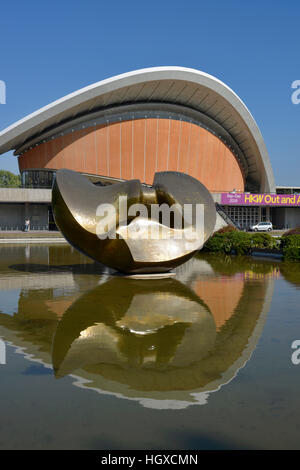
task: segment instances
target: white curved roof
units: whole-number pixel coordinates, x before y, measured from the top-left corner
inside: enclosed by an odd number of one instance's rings
[[[265,144],[259,129],[253,117],[241,99],[224,83],[212,76],[198,70],[172,66],[143,69],[126,73],[92,84],[51,103],[11,125],[0,133],[0,154],[19,147],[32,138],[51,128],[55,128],[63,122],[71,120],[80,115],[119,104],[157,101],[183,105],[199,111],[209,116],[222,126],[233,138],[243,153],[248,165],[248,178],[259,186],[261,192],[275,192],[275,184],[271,164]]]

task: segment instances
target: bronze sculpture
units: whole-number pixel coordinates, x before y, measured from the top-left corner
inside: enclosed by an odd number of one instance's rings
[[[107,281],[79,297],[63,314],[53,338],[52,353],[52,360],[55,377],[59,378],[71,373],[75,370],[92,364],[108,370],[120,369],[120,374],[126,379],[126,370],[131,369],[129,376],[135,371],[136,383],[143,377],[150,385],[152,377],[162,370],[166,373],[175,368],[185,368],[207,356],[214,346],[216,335],[216,327],[214,319],[207,305],[191,289],[175,279],[163,279],[158,283],[154,280],[121,279],[120,277],[112,277]],[[101,299],[101,309],[99,309],[99,299]],[[113,294],[118,291],[118,296]]]
[[[151,273],[166,272],[188,260],[200,249],[212,233],[215,225],[216,217],[215,204],[208,190],[197,180],[185,174],[176,172],[156,172],[152,186],[143,184],[138,180],[125,181],[107,186],[93,184],[87,177],[70,170],[59,170],[56,174],[52,192],[52,204],[54,217],[57,225],[67,240],[77,249],[97,261],[111,268],[128,273]],[[164,216],[169,213],[169,218]]]

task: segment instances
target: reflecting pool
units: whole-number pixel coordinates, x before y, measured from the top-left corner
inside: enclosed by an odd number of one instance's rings
[[[66,244],[54,245],[0,245],[0,448],[19,449],[233,449],[300,448],[300,416],[299,409],[300,367],[292,358],[298,357],[291,344],[300,339],[300,264],[250,258],[228,257],[201,254],[177,269],[175,277],[158,279],[138,279],[119,276],[106,268],[89,260]]]

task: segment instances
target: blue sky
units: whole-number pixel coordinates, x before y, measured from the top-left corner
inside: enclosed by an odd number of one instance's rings
[[[300,105],[293,105],[291,99],[293,80],[300,80],[300,2],[292,0],[285,1],[267,0],[213,0],[209,1],[195,0],[155,0],[149,1],[125,0],[92,0],[14,1],[0,3],[0,79],[7,83],[7,104],[0,106],[0,126],[1,130],[29,113],[58,98],[89,84],[117,74],[144,67],[164,65],[177,65],[195,68],[216,76],[233,89],[244,101],[254,116],[263,134],[270,156],[277,184],[300,185]],[[17,159],[10,153],[0,156],[0,168],[18,172]]]

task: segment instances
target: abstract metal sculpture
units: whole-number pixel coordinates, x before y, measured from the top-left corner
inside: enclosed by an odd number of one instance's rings
[[[152,385],[158,382],[153,377],[163,369],[164,373],[172,375],[172,370],[180,375],[180,368],[186,368],[206,357],[214,347],[217,333],[214,319],[208,307],[191,289],[175,279],[163,279],[158,283],[154,280],[121,279],[114,277],[85,293],[66,310],[59,323],[53,338],[52,353],[52,360],[55,376],[58,378],[71,373],[75,370],[90,365],[96,365],[98,374],[103,367],[109,373],[114,369],[119,369],[119,373],[115,374],[114,379],[118,381],[117,376],[123,376],[123,379],[131,381],[134,373],[136,382],[141,386],[147,382]],[[184,381],[179,381],[177,385],[184,388]]]
[[[216,217],[215,204],[208,190],[197,180],[185,174],[176,172],[156,172],[152,186],[143,184],[138,180],[127,181],[106,186],[93,184],[87,177],[70,170],[57,171],[52,193],[52,205],[55,222],[67,240],[77,249],[97,261],[111,268],[128,273],[149,273],[166,272],[188,260],[196,251],[200,249],[212,233],[215,225]],[[169,217],[163,217],[167,213]]]

